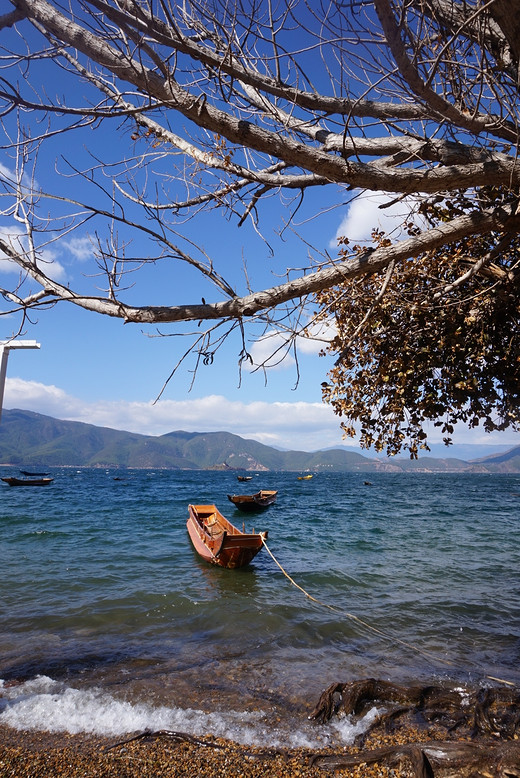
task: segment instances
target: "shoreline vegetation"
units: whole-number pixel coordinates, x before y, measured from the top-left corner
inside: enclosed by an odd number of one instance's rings
[[[323,692],[309,718],[324,724],[336,715],[358,715],[375,704],[379,713],[367,731],[357,737],[354,745],[314,749],[304,747],[287,749],[246,745],[208,735],[200,737],[170,730],[150,731],[118,737],[16,730],[0,724],[0,775],[4,778],[160,778],[225,778],[245,777],[308,778],[330,774],[352,778],[465,778],[478,775],[508,776],[519,775],[520,757],[520,690],[506,686],[465,689],[455,686],[396,685],[384,680],[365,679],[344,684],[333,684]]]

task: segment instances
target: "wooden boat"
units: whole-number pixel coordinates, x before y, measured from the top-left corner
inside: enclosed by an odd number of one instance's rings
[[[262,490],[252,495],[228,495],[228,499],[239,509],[246,512],[253,512],[265,509],[276,501],[277,491],[273,490]]]
[[[308,480],[313,478],[313,476],[312,474],[308,474],[308,475],[301,476],[296,479],[298,480]]]
[[[241,531],[237,528],[220,513],[215,505],[196,505],[190,504],[188,508],[189,514],[187,525],[188,532],[193,545],[198,554],[206,561],[225,568],[233,569],[248,565],[262,548],[264,539],[268,536],[268,531],[249,534]]]
[[[252,480],[252,476],[237,476],[237,480],[240,482],[246,482]]]
[[[10,486],[44,486],[49,484],[53,482],[54,478],[28,478],[22,479],[14,477],[2,477],[1,480],[5,482]]]
[[[20,473],[25,476],[32,477],[44,477],[49,475],[49,473],[45,472],[32,472],[21,470],[20,469]]]

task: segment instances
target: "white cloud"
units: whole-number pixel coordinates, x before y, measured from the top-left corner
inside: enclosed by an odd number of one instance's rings
[[[81,401],[73,398],[57,387],[52,385],[46,385],[32,381],[27,381],[16,378],[6,378],[3,407],[16,408],[30,410],[64,419],[69,410],[76,410]],[[58,414],[57,412],[61,405],[62,411]]]
[[[412,197],[406,197],[385,208],[379,207],[389,203],[396,197],[391,193],[376,193],[364,192],[354,199],[350,205],[337,230],[335,237],[330,243],[330,248],[337,248],[337,237],[348,237],[351,243],[371,241],[371,232],[376,227],[384,231],[388,235],[401,226],[404,219],[408,217],[416,200]],[[411,220],[418,223],[416,217]]]
[[[63,266],[57,261],[55,252],[44,248],[38,252],[41,268],[49,277],[57,281],[63,280],[65,273]],[[12,248],[15,253],[25,253],[27,249],[27,241],[24,233],[18,226],[6,227],[0,227],[0,235]],[[0,251],[0,272],[9,273],[24,273],[23,269],[6,255],[3,251]]]
[[[76,421],[148,435],[160,435],[177,430],[196,432],[226,431],[270,445],[284,448],[310,450],[343,444],[339,422],[330,408],[321,403],[295,402],[236,402],[217,395],[185,400],[165,400],[154,404],[146,402],[101,401],[88,403],[67,394],[57,387],[15,378],[7,378],[3,407],[30,410],[57,418]]]
[[[319,354],[337,334],[336,326],[334,320],[311,324],[307,329],[305,337],[301,336],[297,338],[297,343],[298,351],[305,354]]]
[[[51,279],[58,281],[63,281],[66,276],[65,270],[62,264],[58,262],[54,253],[48,250],[39,251],[40,259],[39,264],[42,271]]]
[[[23,251],[22,241],[22,231],[17,227],[8,228],[2,226],[0,229],[0,237],[16,251]],[[20,272],[20,268],[13,260],[9,259],[4,251],[0,250],[0,272],[5,273]]]
[[[26,232],[14,220],[10,221],[8,217],[12,215],[18,195],[18,188],[19,184],[22,193],[28,201],[32,201],[34,192],[38,192],[38,183],[23,173],[19,182],[17,172],[0,163],[0,177],[11,201],[10,205],[4,210],[3,216],[10,223],[0,226],[0,234],[6,243],[12,248],[14,253],[28,253],[28,242]],[[57,261],[55,252],[44,245],[37,248],[38,261],[43,265],[43,269],[48,276],[55,280],[62,280],[65,276],[64,267]],[[4,253],[0,251],[0,272],[21,272],[21,268]],[[54,239],[51,230],[46,237],[48,247]]]
[[[87,237],[78,238],[76,237],[60,244],[60,248],[69,251],[74,258],[80,261],[84,261],[92,257],[93,253],[93,245],[91,239]]]
[[[4,184],[6,189],[11,191],[11,192],[14,197],[18,189],[18,184],[20,183],[21,190],[24,195],[29,196],[33,188],[37,188],[37,183],[31,179],[31,176],[23,172],[19,182],[19,175],[14,167],[10,168],[0,162],[0,178],[4,179]]]
[[[328,406],[322,403],[298,402],[231,401],[220,395],[211,395],[193,399],[161,401],[154,405],[149,402],[104,401],[88,403],[68,394],[58,387],[15,378],[7,378],[3,407],[29,410],[60,419],[80,422],[147,435],[160,435],[179,430],[191,432],[208,432],[225,431],[272,446],[286,449],[309,451],[345,445],[356,448],[355,440],[342,440],[339,420]],[[520,434],[512,431],[489,435],[480,429],[469,429],[460,425],[454,435],[455,447],[435,451],[436,456],[457,456],[456,446],[512,447],[520,444]],[[431,432],[430,444],[441,443],[442,435],[434,428]],[[374,451],[365,451],[358,448],[359,454],[374,456]]]
[[[14,181],[14,174],[12,170],[10,169],[4,164],[0,162],[0,176],[5,178],[10,181]]]
[[[288,369],[295,364],[294,353],[290,335],[281,331],[272,330],[257,340],[250,349],[250,353],[253,360],[253,365],[246,365],[246,369],[253,370],[260,366],[264,366],[270,370]],[[333,339],[336,333],[334,322],[320,322],[322,323],[309,325],[305,335],[298,335],[295,339],[297,354],[316,355],[325,348],[328,342]]]
[[[253,361],[253,365],[246,364],[247,369],[252,370],[259,366],[264,366],[270,370],[286,369],[294,365],[295,361],[292,355],[292,349],[289,336],[278,331],[272,331],[267,333],[256,341],[249,351]]]

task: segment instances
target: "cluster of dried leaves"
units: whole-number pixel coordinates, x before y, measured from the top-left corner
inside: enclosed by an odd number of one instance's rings
[[[518,270],[520,240],[516,231],[469,236],[441,249],[425,253],[412,262],[391,265],[389,269],[321,291],[316,297],[324,316],[333,316],[338,332],[329,349],[338,358],[323,387],[323,397],[341,418],[346,437],[360,432],[362,445],[393,455],[404,448],[416,459],[419,449],[428,449],[426,423],[441,427],[444,441],[448,445],[457,422],[474,427],[481,424],[487,432],[518,426],[520,419],[520,347],[519,330],[520,293]],[[422,216],[430,224],[446,222],[476,205],[465,192],[449,197],[435,196],[421,205]],[[479,206],[510,204],[513,193],[485,187],[474,195]],[[374,233],[375,242],[383,246],[388,239],[383,233]],[[407,227],[412,234],[417,229],[412,222]]]

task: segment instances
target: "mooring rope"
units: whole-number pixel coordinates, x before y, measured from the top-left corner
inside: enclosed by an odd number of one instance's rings
[[[410,643],[394,636],[388,634],[351,613],[324,602],[311,595],[291,577],[276,558],[269,548],[264,537],[261,538],[267,552],[286,578],[309,599],[319,605],[348,618],[368,630],[378,635],[391,642],[397,643],[420,654],[426,658],[452,667],[454,663],[434,655],[427,651],[425,651]],[[514,687],[516,684],[508,680],[485,674],[485,670],[480,668],[486,678]]]
[[[290,576],[276,558],[269,548],[264,538],[262,538],[263,545],[270,556],[287,579],[308,598],[317,604],[339,614],[348,618],[368,630],[391,642],[397,643],[422,655],[428,659],[451,666],[454,664],[448,660],[443,659],[419,648],[414,645],[394,636],[388,634],[376,627],[361,619],[356,615],[324,602],[311,595]]]

